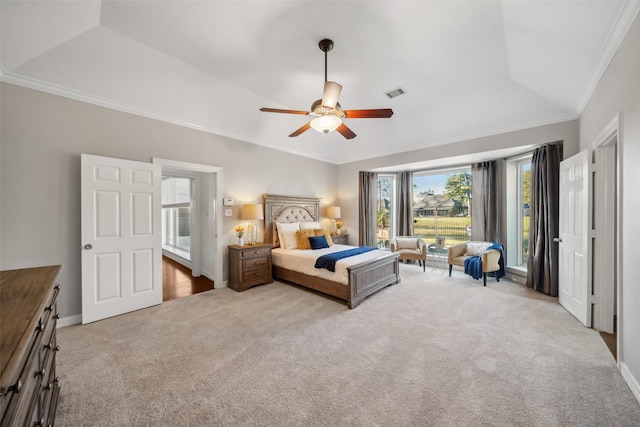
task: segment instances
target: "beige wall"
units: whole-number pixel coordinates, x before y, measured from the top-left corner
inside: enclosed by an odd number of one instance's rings
[[[332,204],[336,196],[336,166],[326,163],[222,137],[8,84],[0,85],[1,115],[1,165],[0,268],[8,269],[57,264],[64,265],[59,306],[62,317],[81,314],[80,251],[80,154],[84,153],[147,162],[154,157],[223,167],[223,197],[235,199],[233,217],[224,218],[224,245],[234,243],[233,227],[246,221],[239,220],[240,205],[249,202],[261,202],[263,193],[322,197],[322,205]]]
[[[622,206],[621,236],[622,240],[621,261],[622,265],[621,290],[621,305],[618,310],[621,344],[618,349],[622,373],[627,377],[632,377],[635,384],[634,394],[640,400],[640,336],[637,330],[640,323],[640,282],[638,278],[638,270],[635,266],[640,258],[640,222],[638,218],[640,211],[640,192],[638,188],[638,178],[635,174],[640,162],[640,16],[638,15],[597,87],[581,117],[580,124],[580,150],[591,149],[594,142],[607,125],[619,114],[621,115],[621,133],[618,146],[621,162],[619,195]]]

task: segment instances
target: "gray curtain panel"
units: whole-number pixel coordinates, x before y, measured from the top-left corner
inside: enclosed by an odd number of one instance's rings
[[[373,172],[359,171],[359,245],[377,247],[376,228],[377,217],[376,206],[376,194],[377,174]]]
[[[497,194],[497,169],[495,160],[472,165],[472,199],[471,203],[472,227],[472,240],[477,241],[497,241],[498,219]]]
[[[413,225],[413,207],[412,188],[413,184],[411,171],[405,171],[397,173],[398,179],[398,230],[396,234],[400,236],[412,236],[414,228]]]
[[[559,235],[559,178],[560,164],[562,157],[562,144],[557,144],[540,146],[534,152],[531,163],[529,249],[529,255],[527,269],[527,286],[550,296],[558,296],[558,244],[552,240]]]

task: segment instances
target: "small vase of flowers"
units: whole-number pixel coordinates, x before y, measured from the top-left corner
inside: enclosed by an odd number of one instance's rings
[[[343,224],[342,221],[336,221],[336,234],[341,234],[341,229]]]
[[[243,246],[244,242],[243,238],[244,232],[244,228],[241,226],[237,226],[235,229],[236,234],[237,238],[237,245],[239,246]]]

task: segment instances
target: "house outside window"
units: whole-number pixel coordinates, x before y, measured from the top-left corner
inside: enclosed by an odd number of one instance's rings
[[[471,224],[470,207],[471,195],[471,167],[463,167],[446,170],[413,172],[413,203],[414,235],[421,237],[424,241],[430,244],[435,244],[437,237],[444,237],[446,246],[470,240],[469,232]]]

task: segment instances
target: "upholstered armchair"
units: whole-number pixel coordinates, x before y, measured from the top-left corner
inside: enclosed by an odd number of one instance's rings
[[[449,276],[451,276],[453,264],[464,268],[466,259],[475,256],[479,256],[481,261],[481,265],[483,281],[484,286],[486,286],[486,279],[487,273],[496,272],[495,276],[498,282],[503,269],[500,264],[502,255],[501,251],[496,249],[486,249],[494,244],[490,242],[465,242],[448,247]]]
[[[400,254],[399,259],[404,260],[417,260],[422,267],[424,272],[426,269],[427,246],[421,238],[409,236],[396,236],[390,240],[390,248],[391,252],[397,252]]]

